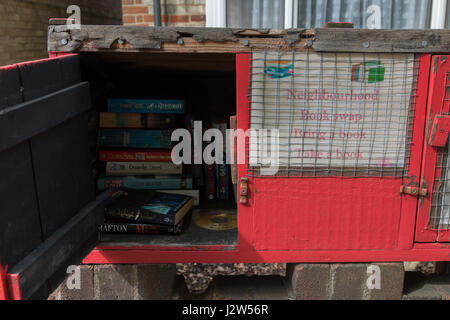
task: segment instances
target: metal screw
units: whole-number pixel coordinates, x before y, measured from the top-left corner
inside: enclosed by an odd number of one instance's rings
[[[364,48],[368,48],[370,46],[370,42],[364,42],[363,45]]]
[[[65,39],[61,39],[61,44],[63,45],[67,45],[68,41],[68,40],[64,38]]]
[[[311,40],[307,40],[306,45],[308,47],[312,47],[313,43],[313,41]]]
[[[180,37],[177,41],[177,42],[179,45],[183,45],[184,43],[183,39],[181,38]]]
[[[422,41],[422,46],[425,47],[429,44],[428,43],[427,41]]]

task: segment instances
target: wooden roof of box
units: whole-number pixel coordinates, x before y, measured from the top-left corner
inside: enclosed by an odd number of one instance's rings
[[[198,53],[249,52],[253,50],[291,50],[302,51],[309,48],[319,52],[378,52],[443,53],[450,52],[450,30],[426,30],[422,29],[408,30],[380,30],[337,28],[297,29],[276,30],[272,29],[201,28],[149,27],[113,25],[81,25],[78,29],[74,26],[66,25],[50,25],[48,35],[48,52],[93,52],[97,51],[136,52],[149,51],[153,52]]]

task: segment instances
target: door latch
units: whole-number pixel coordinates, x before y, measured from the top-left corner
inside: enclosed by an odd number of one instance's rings
[[[242,204],[246,204],[248,201],[248,178],[244,177],[242,177],[240,183],[240,203]]]
[[[400,194],[405,194],[420,197],[418,196],[424,197],[427,195],[428,191],[426,188],[422,188],[411,186],[402,185],[400,188]]]

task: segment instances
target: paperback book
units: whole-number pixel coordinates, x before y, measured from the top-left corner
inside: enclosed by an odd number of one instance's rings
[[[177,194],[189,196],[194,198],[194,206],[199,206],[200,202],[200,193],[198,189],[193,189],[189,190],[156,190],[159,192]]]
[[[183,100],[179,100],[153,99],[108,99],[108,112],[117,112],[121,113],[125,112],[132,113],[145,113],[168,114],[184,114],[184,105]]]
[[[173,226],[169,225],[149,224],[138,223],[116,222],[106,222],[99,226],[99,231],[103,233],[113,233],[136,234],[180,234],[182,230],[183,220],[181,220],[178,224]]]
[[[101,147],[118,147],[141,148],[171,149],[171,131],[165,130],[136,130],[114,129],[99,129],[98,145]]]
[[[192,207],[194,200],[193,198],[185,195],[161,193],[149,190],[130,190],[120,197],[113,203],[105,208],[105,218],[122,219],[129,221],[133,221],[136,223],[146,223],[170,225],[177,225],[181,220],[189,211]]]
[[[153,129],[174,128],[174,115],[151,114],[131,113],[100,112],[100,128],[141,128]]]
[[[170,162],[107,162],[106,167],[106,175],[109,176],[136,175],[171,175],[182,174],[182,165],[177,165]]]
[[[104,190],[110,188],[124,188],[142,190],[176,189],[192,189],[192,179],[190,176],[184,177],[186,176],[127,176],[119,177],[100,177],[97,182],[97,186],[99,190]]]
[[[102,161],[128,162],[172,162],[170,150],[152,150],[146,149],[134,150],[126,149],[124,150],[100,150],[99,155],[99,160]]]

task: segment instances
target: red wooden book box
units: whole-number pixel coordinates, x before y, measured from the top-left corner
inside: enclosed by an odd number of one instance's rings
[[[5,179],[0,189],[1,243],[0,299],[26,299],[58,282],[58,275],[69,264],[82,262],[88,264],[187,263],[249,263],[450,261],[450,225],[448,193],[448,137],[450,129],[450,55],[450,30],[381,30],[325,29],[280,31],[272,30],[161,28],[111,26],[86,26],[76,29],[63,25],[50,25],[48,47],[50,58],[0,68],[0,172]],[[97,116],[111,94],[135,95],[144,94],[167,96],[182,93],[199,114],[237,116],[237,129],[279,129],[279,165],[276,174],[266,175],[260,162],[250,163],[262,145],[259,139],[247,137],[238,152],[245,154],[245,162],[237,165],[238,205],[231,204],[238,214],[238,231],[221,233],[195,231],[179,237],[116,235],[98,235],[97,228],[103,213],[102,198],[94,191]],[[216,211],[230,205],[219,202],[208,207]]]

